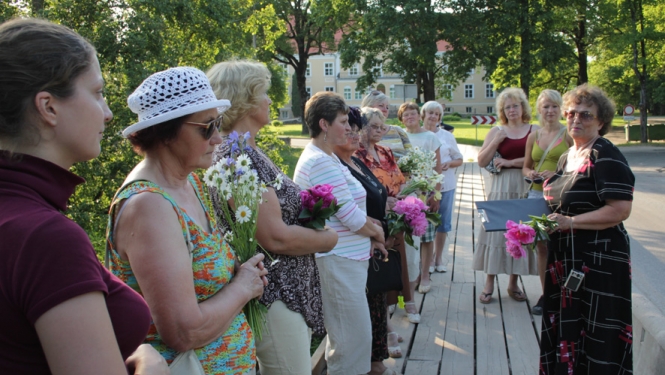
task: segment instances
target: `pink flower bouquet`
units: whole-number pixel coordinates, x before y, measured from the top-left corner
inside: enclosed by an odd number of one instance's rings
[[[408,196],[402,200],[398,201],[391,212],[387,216],[389,235],[391,236],[403,231],[404,232],[405,240],[410,246],[414,246],[413,236],[422,236],[426,232],[428,221],[438,226],[440,223],[440,214],[429,212],[427,206],[419,199],[413,196]]]
[[[529,247],[532,251],[535,247],[535,243],[539,241],[549,240],[548,232],[556,229],[556,221],[549,220],[544,213],[542,217],[530,216],[532,219],[531,221],[516,223],[511,220],[507,220],[506,227],[507,231],[504,235],[506,239],[506,251],[514,258],[518,259],[527,256],[525,247]]]
[[[337,200],[332,193],[334,186],[327,184],[314,185],[311,189],[302,190],[300,193],[302,204],[302,210],[298,218],[303,226],[314,229],[324,229],[326,220],[338,212],[342,205],[337,203]]]

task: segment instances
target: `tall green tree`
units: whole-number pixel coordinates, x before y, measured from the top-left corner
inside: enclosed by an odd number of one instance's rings
[[[598,80],[610,92],[616,92],[616,86],[624,86],[625,91],[614,95],[623,101],[618,103],[620,107],[628,102],[637,103],[640,110],[641,142],[647,142],[647,114],[656,108],[651,102],[659,99],[658,108],[663,106],[662,96],[665,86],[662,51],[665,47],[665,31],[663,27],[665,4],[659,1],[647,0],[621,0],[623,1],[605,3],[604,11],[599,13],[606,28],[606,37],[597,45],[594,71]],[[625,93],[632,93],[628,97]]]
[[[485,67],[487,74],[499,89],[510,86],[520,86],[528,96],[533,88],[559,87],[567,85],[575,71],[575,64],[572,60],[571,45],[565,40],[561,25],[557,23],[555,1],[535,0],[452,0],[447,3],[456,18],[456,27],[449,30],[447,39],[452,45],[452,50],[443,57],[449,67],[472,59],[479,65]]]
[[[258,34],[259,38],[257,46],[263,54],[278,62],[292,67],[296,78],[296,85],[291,88],[298,91],[298,95],[292,95],[292,99],[299,96],[301,101],[300,105],[292,105],[294,116],[302,117],[302,109],[308,97],[306,87],[306,73],[308,60],[311,56],[324,54],[337,50],[335,36],[340,29],[349,22],[352,6],[351,0],[296,0],[292,1],[282,0],[270,1],[270,5],[274,8],[275,16],[281,21],[281,25],[275,26],[271,29],[260,30]],[[265,48],[265,31],[270,31],[270,35],[280,34],[274,41],[274,48]],[[302,133],[307,134],[307,128],[303,121]],[[267,5],[257,3],[257,8]],[[279,29],[284,31],[279,33]]]
[[[441,9],[441,3],[437,1],[407,0],[390,0],[366,1],[358,0],[356,4],[359,16],[347,28],[340,47],[342,66],[347,68],[357,63],[362,63],[363,74],[357,81],[357,88],[371,87],[376,82],[381,70],[395,73],[401,76],[405,83],[416,83],[418,91],[418,102],[422,93],[424,101],[435,100],[437,96],[436,87],[436,78],[443,73],[443,66],[439,60],[437,42],[442,38],[446,16]]]

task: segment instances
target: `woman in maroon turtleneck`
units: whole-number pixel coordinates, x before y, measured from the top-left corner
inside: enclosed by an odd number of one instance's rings
[[[70,29],[41,20],[23,19],[0,24],[0,178],[0,318],[0,372],[15,374],[123,374],[162,374],[168,372],[165,361],[149,344],[142,345],[150,323],[150,311],[141,297],[102,267],[85,232],[62,213],[76,186],[85,181],[67,170],[75,163],[94,159],[100,152],[100,143],[105,125],[113,117],[102,95],[104,83],[94,47]]]

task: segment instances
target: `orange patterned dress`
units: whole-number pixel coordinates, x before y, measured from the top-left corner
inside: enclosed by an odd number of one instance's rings
[[[374,146],[378,156],[379,160],[375,160],[364,147],[361,142],[359,149],[353,154],[364,163],[368,167],[381,183],[385,186],[390,197],[396,197],[401,189],[401,185],[407,181],[397,165],[393,152],[389,148],[378,145],[378,144]]]

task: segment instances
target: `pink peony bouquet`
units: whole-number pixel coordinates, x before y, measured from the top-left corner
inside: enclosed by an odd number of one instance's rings
[[[425,203],[416,197],[412,196],[408,196],[402,200],[398,201],[386,218],[388,223],[388,235],[392,236],[400,232],[404,232],[405,240],[409,245],[414,246],[413,236],[422,236],[426,231],[429,222],[439,226],[440,222],[440,214],[429,212]]]
[[[332,193],[334,186],[327,184],[320,184],[300,192],[302,204],[302,210],[298,218],[303,226],[314,229],[324,229],[326,220],[339,211],[342,205],[337,203],[337,200]]]
[[[526,246],[533,250],[536,242],[541,241],[549,240],[548,232],[554,231],[557,227],[557,221],[549,220],[544,213],[541,217],[531,216],[532,220],[522,223],[517,223],[511,220],[506,221],[506,227],[507,231],[504,235],[506,239],[506,251],[514,258],[518,259],[526,256]]]

